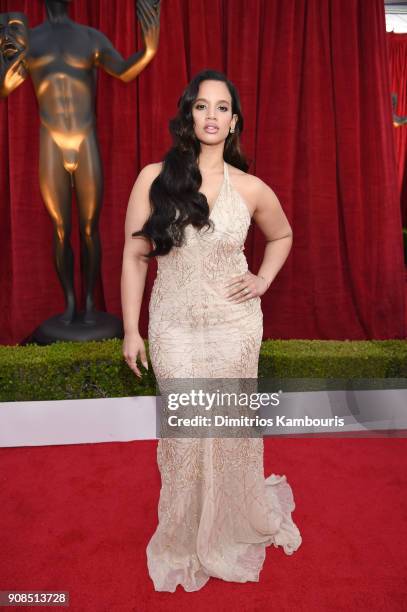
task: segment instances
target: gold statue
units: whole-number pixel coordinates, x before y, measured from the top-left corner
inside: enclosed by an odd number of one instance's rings
[[[38,101],[40,118],[40,150],[39,173],[41,194],[54,225],[55,266],[64,291],[66,308],[63,314],[53,318],[54,325],[70,324],[77,320],[77,306],[74,292],[73,253],[70,242],[71,224],[71,186],[75,188],[78,205],[81,237],[84,245],[84,272],[86,288],[86,308],[81,319],[82,326],[101,322],[100,315],[107,315],[95,312],[93,292],[100,268],[101,251],[98,224],[103,195],[103,175],[95,126],[96,122],[94,113],[96,76],[95,68],[99,66],[111,75],[125,82],[133,80],[152,60],[158,49],[160,21],[160,0],[137,0],[137,16],[141,23],[144,45],[143,49],[124,59],[102,32],[73,21],[68,17],[68,7],[71,0],[45,0],[47,21],[29,30],[26,15],[14,12],[0,14],[0,95],[6,97],[30,75]]]

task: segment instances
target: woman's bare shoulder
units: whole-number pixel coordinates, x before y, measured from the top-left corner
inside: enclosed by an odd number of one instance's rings
[[[141,170],[138,176],[138,179],[145,181],[151,184],[152,181],[159,175],[161,171],[163,166],[163,162],[154,162],[156,163],[151,163],[144,166]]]
[[[242,187],[249,189],[259,189],[264,183],[261,179],[254,175],[246,172],[242,170],[231,165],[228,165],[229,170],[229,174],[232,180],[233,180]]]
[[[245,201],[252,216],[256,208],[256,204],[258,200],[258,196],[262,188],[265,184],[261,179],[240,169],[230,165],[228,165],[230,179],[233,186],[240,194]]]

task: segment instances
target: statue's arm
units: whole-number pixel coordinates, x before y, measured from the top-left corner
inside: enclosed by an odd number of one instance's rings
[[[148,64],[153,58],[157,52],[158,46],[160,22],[160,4],[152,0],[138,0],[137,9],[137,13],[141,24],[144,43],[143,49],[131,55],[128,59],[124,59],[104,34],[95,29],[91,29],[92,36],[95,44],[95,61],[96,65],[100,65],[107,73],[125,82],[133,80]]]
[[[0,53],[0,97],[6,97],[23,82],[28,77],[28,72],[25,61],[25,49],[20,49],[18,53],[11,58],[11,59]]]
[[[105,35],[100,32],[93,33],[96,40],[97,46],[95,53],[95,64],[103,68],[109,74],[125,82],[131,81],[144,69],[154,56],[152,53],[148,53],[146,49],[141,50],[133,54],[126,60],[122,56],[115,48]]]

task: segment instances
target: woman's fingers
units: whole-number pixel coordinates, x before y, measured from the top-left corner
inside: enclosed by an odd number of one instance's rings
[[[138,366],[138,360],[140,360],[144,367],[148,370],[148,363],[145,346],[144,340],[140,337],[134,337],[130,336],[125,338],[123,350],[123,356],[127,364],[134,373],[140,378],[143,376]]]
[[[253,283],[251,278],[252,274],[245,274],[234,278],[224,287],[229,288],[226,294],[226,299],[233,302],[244,301],[249,298],[254,296],[252,295],[255,291],[255,287]],[[239,299],[243,297],[243,300]]]
[[[126,356],[125,358],[126,362],[132,371],[133,371],[140,379],[142,375],[137,365],[137,354],[134,356]]]
[[[240,293],[244,288],[245,287],[241,285],[246,282],[244,277],[237,277],[237,278],[231,281],[225,285],[226,290],[227,289],[226,293],[226,297],[227,299]]]
[[[240,303],[262,295],[268,287],[267,282],[262,278],[248,271],[243,275],[234,278],[225,285],[226,290],[225,297],[229,302]]]
[[[148,364],[147,357],[145,349],[144,349],[140,351],[140,358],[141,362],[146,369],[148,370]]]

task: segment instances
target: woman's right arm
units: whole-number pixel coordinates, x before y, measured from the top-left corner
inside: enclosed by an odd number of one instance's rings
[[[149,261],[144,257],[152,248],[151,241],[143,236],[131,237],[132,232],[140,230],[150,215],[151,211],[149,197],[149,190],[152,182],[160,170],[160,164],[149,164],[141,170],[131,192],[128,205],[125,222],[125,239],[122,263],[121,286],[121,298],[124,330],[123,355],[127,363],[137,376],[141,378],[141,373],[137,365],[138,356],[144,366],[148,370],[147,360],[144,341],[139,332],[139,319]]]

